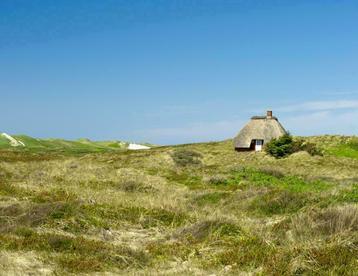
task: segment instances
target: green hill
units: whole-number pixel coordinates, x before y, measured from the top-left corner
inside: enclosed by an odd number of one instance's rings
[[[356,137],[330,136],[304,138],[321,146],[324,156],[311,156],[305,152],[299,152],[282,159],[275,159],[262,152],[234,152],[231,141],[160,147],[145,151],[103,151],[84,154],[60,154],[47,148],[65,148],[73,143],[60,140],[34,141],[29,138],[26,142],[46,151],[0,150],[0,269],[4,275],[86,274],[133,275],[355,275],[358,270],[358,162],[356,156]],[[92,145],[92,141],[82,140],[75,143]]]
[[[23,135],[12,135],[13,138],[24,143],[26,146],[21,146],[15,147],[11,146],[10,141],[6,138],[0,135],[0,149],[6,149],[16,151],[44,152],[49,151],[55,152],[72,153],[86,153],[101,152],[117,150],[124,150],[128,147],[128,143],[119,141],[93,141],[86,139],[81,139],[73,141],[61,139],[36,139],[29,136]]]

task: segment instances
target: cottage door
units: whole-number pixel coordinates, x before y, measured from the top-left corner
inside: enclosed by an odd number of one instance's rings
[[[255,151],[261,151],[263,146],[263,142],[265,141],[262,140],[255,140]]]

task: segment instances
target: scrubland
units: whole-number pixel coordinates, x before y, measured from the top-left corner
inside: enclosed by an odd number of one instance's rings
[[[355,137],[323,136],[304,138],[322,147],[324,156],[311,156],[305,152],[299,152],[283,159],[275,159],[263,153],[238,153],[233,150],[231,141],[154,148],[147,151],[119,151],[74,154],[54,151],[36,152],[10,150],[0,150],[0,274],[15,275],[119,274],[132,275],[358,275],[358,149]]]

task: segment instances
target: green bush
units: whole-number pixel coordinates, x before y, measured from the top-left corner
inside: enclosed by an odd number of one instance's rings
[[[307,142],[301,139],[295,140],[293,138],[289,133],[286,134],[276,139],[272,139],[270,142],[265,145],[265,151],[276,158],[283,158],[288,156],[293,153],[300,151],[305,151],[309,153],[311,155],[322,155],[322,152],[317,148],[315,144]]]
[[[293,153],[295,145],[292,136],[288,134],[286,134],[277,139],[273,139],[268,143],[265,146],[265,151],[269,154],[277,158],[280,158],[285,157]]]

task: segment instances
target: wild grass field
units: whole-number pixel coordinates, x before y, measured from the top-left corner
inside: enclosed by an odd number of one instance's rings
[[[356,137],[322,136],[304,138],[322,147],[324,156],[311,156],[305,152],[299,152],[282,159],[275,159],[263,153],[238,153],[233,150],[231,140],[220,142],[161,147],[145,151],[112,151],[97,153],[73,153],[58,151],[25,151],[4,149],[0,151],[0,273],[4,275],[58,275],[77,274],[174,275],[358,275],[358,145]]]

